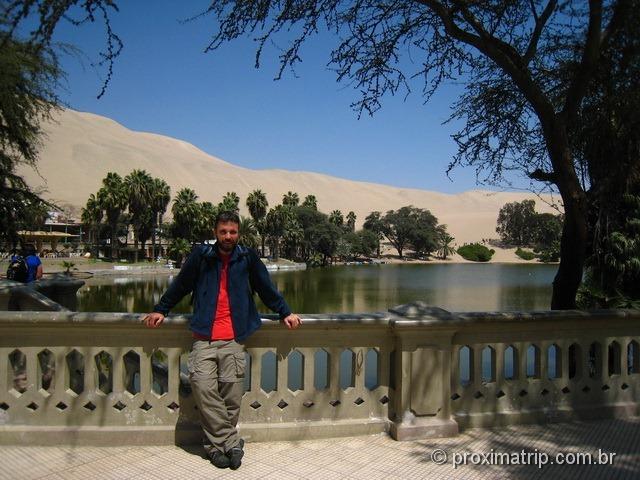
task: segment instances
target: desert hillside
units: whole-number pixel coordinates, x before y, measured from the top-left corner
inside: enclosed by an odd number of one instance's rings
[[[210,155],[183,141],[156,134],[132,131],[112,120],[94,114],[65,110],[58,115],[56,121],[46,125],[47,137],[41,150],[37,172],[25,168],[21,172],[32,187],[46,189],[45,197],[60,203],[82,208],[90,194],[98,190],[102,178],[111,170],[125,176],[135,168],[147,170],[153,176],[162,178],[171,186],[172,196],[183,187],[194,188],[200,199],[218,203],[227,191],[235,191],[241,198],[242,213],[246,214],[245,199],[250,191],[260,187],[267,195],[270,205],[280,203],[283,194],[290,190],[298,193],[301,199],[311,193],[317,197],[320,211],[326,212],[339,208],[345,215],[351,209],[357,214],[359,226],[369,212],[377,210],[382,212],[408,205],[429,209],[440,221],[446,225],[458,244],[496,237],[495,228],[498,211],[504,203],[531,198],[535,199],[538,211],[554,211],[532,194],[474,190],[454,195],[422,190],[398,188],[379,184],[360,182],[315,173],[268,169],[254,170],[239,167]]]

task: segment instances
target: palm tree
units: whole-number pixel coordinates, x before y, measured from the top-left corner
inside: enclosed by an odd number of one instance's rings
[[[153,224],[153,217],[150,213],[150,208],[152,201],[153,178],[144,170],[135,169],[123,179],[128,199],[128,207],[131,218],[130,220],[134,230],[134,258],[136,263],[138,260],[138,242],[142,239],[142,247],[143,249]]]
[[[356,232],[355,231],[356,214],[352,211],[349,211],[346,218],[347,218],[347,227],[348,231],[352,232]]]
[[[315,195],[307,195],[304,199],[302,206],[305,207],[310,208],[314,210],[317,210],[318,206],[317,205],[317,199]]]
[[[202,242],[206,240],[210,239],[214,236],[215,220],[219,210],[210,202],[202,202],[199,206],[199,212],[197,220],[197,240]]]
[[[110,229],[111,254],[112,258],[119,259],[118,222],[127,205],[127,194],[122,177],[114,172],[109,172],[106,177],[102,181],[102,186],[97,193],[97,200],[101,209],[105,212],[107,221]]]
[[[162,219],[165,212],[170,201],[170,187],[165,181],[159,178],[154,178],[152,186],[151,206],[154,216],[152,235],[152,253],[154,260],[156,257],[156,229],[162,233]]]
[[[279,205],[269,211],[265,219],[266,227],[266,233],[269,238],[272,250],[271,249],[272,256],[276,262],[279,258],[279,247],[280,239],[284,236],[286,223],[287,210],[283,205]]]
[[[283,205],[287,207],[294,207],[298,206],[299,202],[299,196],[296,192],[289,191],[283,196],[282,205]]]
[[[437,245],[438,243],[437,252],[441,259],[445,260],[449,256],[455,253],[455,248],[451,245],[455,238],[448,234],[445,230],[446,226],[442,225],[437,227]]]
[[[344,219],[343,215],[340,210],[334,210],[330,213],[329,217],[329,221],[335,225],[341,228],[344,223]]]
[[[223,198],[222,202],[218,205],[219,211],[232,211],[238,213],[239,211],[239,205],[240,199],[238,195],[234,192],[227,192]]]
[[[172,213],[174,221],[173,230],[173,237],[176,239],[180,238],[187,239],[192,243],[197,239],[198,221],[200,214],[200,207],[197,202],[198,197],[194,190],[188,188],[184,188],[177,193],[172,209]]]
[[[240,216],[240,221],[239,229],[240,235],[240,243],[245,246],[252,248],[257,248],[259,243],[258,234],[255,223],[252,218]]]
[[[103,217],[103,212],[97,199],[94,194],[91,194],[86,205],[82,210],[81,215],[81,220],[84,225],[86,225],[90,232],[94,258],[98,258],[99,254],[98,237],[100,224]]]
[[[294,259],[298,257],[297,254],[301,243],[304,239],[304,231],[301,224],[293,214],[287,214],[285,221],[285,231],[283,236],[286,258]]]
[[[265,252],[265,240],[266,236],[265,223],[264,221],[267,213],[268,203],[266,196],[260,189],[256,189],[248,195],[246,202],[249,212],[261,237],[261,254],[264,258]]]
[[[189,253],[191,250],[191,246],[190,242],[186,239],[182,238],[177,238],[172,240],[168,247],[168,254],[177,260],[177,266],[181,266],[184,259]]]

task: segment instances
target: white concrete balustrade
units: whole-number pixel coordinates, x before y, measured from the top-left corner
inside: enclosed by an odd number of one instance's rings
[[[240,422],[241,434],[250,441],[307,439],[387,431],[398,440],[456,435],[459,429],[534,422],[638,415],[640,403],[640,311],[489,313],[451,313],[416,302],[377,314],[303,315],[303,327],[292,332],[268,317],[263,322],[263,328],[247,342],[247,374]],[[185,316],[171,316],[160,329],[144,328],[139,315],[103,313],[0,311],[0,444],[44,444],[59,443],[113,445],[198,443],[197,413],[190,390],[186,363],[191,340]]]

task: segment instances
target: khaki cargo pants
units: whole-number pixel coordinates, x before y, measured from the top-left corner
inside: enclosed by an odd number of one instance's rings
[[[200,416],[202,427],[206,436],[204,444],[205,449],[209,455],[216,450],[224,453],[237,445],[240,439],[236,429],[239,416],[242,397],[244,392],[245,358],[244,346],[232,340],[218,340],[212,341],[194,340],[188,361],[188,366],[193,394]]]

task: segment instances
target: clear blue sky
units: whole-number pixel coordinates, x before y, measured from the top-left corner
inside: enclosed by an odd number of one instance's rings
[[[62,61],[67,74],[66,89],[61,96],[71,108],[112,118],[130,129],[157,133],[187,141],[207,152],[231,163],[254,169],[277,168],[318,172],[350,179],[452,193],[476,188],[474,169],[456,168],[448,180],[445,171],[456,149],[451,137],[456,126],[441,124],[449,115],[449,106],[456,97],[456,86],[446,86],[425,106],[417,82],[409,96],[386,97],[382,109],[372,117],[364,114],[359,120],[349,104],[358,98],[358,92],[345,83],[337,83],[335,74],[326,67],[333,38],[327,34],[302,49],[303,62],[296,70],[297,78],[288,72],[281,81],[275,81],[278,50],[274,47],[267,50],[261,69],[254,69],[255,45],[249,40],[240,40],[212,53],[203,53],[215,29],[211,16],[184,24],[179,21],[204,10],[208,2],[189,2],[128,0],[119,2],[120,12],[112,14],[112,28],[124,42],[124,50],[115,63],[113,78],[105,95],[97,99],[106,70],[90,67],[106,44],[105,27],[100,23],[76,27],[60,24],[56,37],[58,41],[72,43],[84,53],[81,57],[65,57]]]

